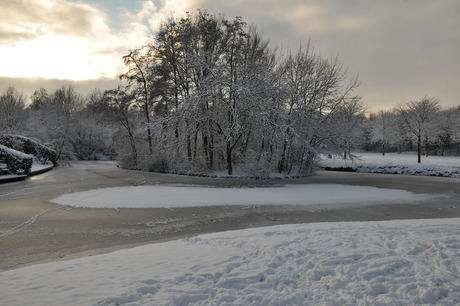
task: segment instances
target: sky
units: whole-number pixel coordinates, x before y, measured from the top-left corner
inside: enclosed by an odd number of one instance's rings
[[[297,50],[301,44],[311,43],[317,53],[326,58],[338,57],[351,78],[357,76],[361,83],[359,91],[369,111],[392,108],[402,103],[420,99],[425,95],[437,97],[443,107],[460,106],[460,15],[460,1],[454,0],[433,1],[429,0],[283,0],[237,0],[227,1],[205,0],[0,0],[0,93],[5,91],[8,86],[14,86],[28,96],[41,87],[45,88],[50,92],[72,81],[76,90],[89,92],[96,87],[107,89],[116,87],[118,83],[117,76],[125,71],[121,58],[131,49],[144,44],[155,31],[159,23],[172,14],[177,17],[201,9],[224,15],[228,20],[241,15],[245,21],[258,27],[273,46],[283,50]]]

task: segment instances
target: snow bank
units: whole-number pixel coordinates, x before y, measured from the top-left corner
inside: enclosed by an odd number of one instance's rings
[[[124,305],[185,305],[189,304],[206,305],[412,305],[418,304],[459,305],[460,298],[460,219],[424,220],[372,222],[344,222],[278,226],[212,234],[171,242],[149,245],[98,256],[88,257],[70,261],[37,265],[0,273],[0,295],[4,305]]]
[[[417,163],[417,156],[413,154],[407,154],[387,153],[383,156],[381,153],[356,153],[357,158],[353,160],[345,160],[341,158],[330,158],[322,156],[321,166],[330,169],[346,169],[358,172],[372,173],[393,174],[419,175],[424,176],[436,176],[460,178],[460,157],[429,156],[427,157],[423,156],[421,165]]]
[[[312,184],[310,185],[288,185],[281,187],[249,188],[226,188],[171,186],[164,186],[160,185],[150,186],[122,187],[97,189],[63,195],[50,201],[58,204],[79,207],[106,208],[151,208],[174,207],[186,207],[228,205],[301,205],[347,203],[376,203],[396,201],[401,202],[413,202],[419,200],[426,199],[429,195],[417,195],[403,190],[381,189],[374,187],[340,185],[330,184]]]

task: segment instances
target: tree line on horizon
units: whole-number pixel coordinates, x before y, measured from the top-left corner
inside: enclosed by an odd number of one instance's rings
[[[273,50],[255,27],[247,25],[240,17],[230,20],[202,11],[181,18],[168,18],[150,41],[143,46],[129,51],[123,59],[127,71],[119,77],[127,84],[104,92],[96,89],[84,98],[71,87],[65,86],[50,94],[44,89],[37,90],[31,98],[32,103],[26,107],[24,95],[10,87],[0,98],[0,130],[6,133],[28,136],[49,144],[56,150],[58,159],[80,159],[117,158],[121,166],[132,169],[193,174],[204,174],[224,170],[231,176],[237,167],[254,176],[264,177],[276,172],[288,175],[304,175],[314,171],[320,154],[335,154],[347,157],[356,149],[385,152],[400,151],[417,148],[419,161],[423,150],[438,154],[459,153],[460,139],[460,112],[458,108],[442,110],[437,99],[426,96],[420,100],[404,103],[394,110],[365,116],[365,106],[356,91],[360,82],[355,78],[349,78],[337,58],[325,59],[318,55],[308,43],[294,52],[281,53]]]

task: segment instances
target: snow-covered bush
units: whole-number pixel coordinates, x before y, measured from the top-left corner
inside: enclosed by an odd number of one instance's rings
[[[8,171],[12,174],[27,175],[30,173],[32,166],[33,156],[11,149],[3,145],[0,145],[0,161],[3,161],[4,164],[6,164]]]
[[[44,164],[54,163],[56,160],[56,151],[38,142],[27,137],[16,135],[2,135],[0,138],[0,144],[18,151],[28,154],[33,155],[34,159],[37,163]]]

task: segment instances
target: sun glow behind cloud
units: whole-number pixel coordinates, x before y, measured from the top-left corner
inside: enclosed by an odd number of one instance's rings
[[[0,60],[1,74],[10,77],[36,77],[80,80],[90,78],[98,77],[100,65],[91,65],[87,50],[86,41],[78,39],[53,34],[39,37],[32,40],[20,42],[11,47],[1,47],[0,52],[2,59]]]
[[[132,9],[135,4],[129,3],[130,10],[117,20],[117,31],[112,30],[109,25],[114,22],[101,6],[92,6],[84,1],[54,0],[20,0],[6,2],[0,11],[0,76],[20,78],[39,77],[53,79],[85,80],[100,78],[114,78],[123,72],[122,56],[127,54],[130,49],[138,47],[146,43],[149,37],[165,18],[173,15],[178,16],[189,10],[195,10],[197,4],[201,0],[160,0],[157,6],[153,1],[143,1],[136,11]]]
[[[62,0],[49,0],[43,1],[29,0],[7,2],[0,16],[0,76],[23,78],[35,77],[59,79],[82,80],[104,77],[116,77],[122,69],[122,62],[121,57],[128,51],[131,41],[143,35],[137,33],[136,29],[127,27],[125,31],[118,33],[112,32],[108,25],[108,16],[87,4],[70,2]]]

